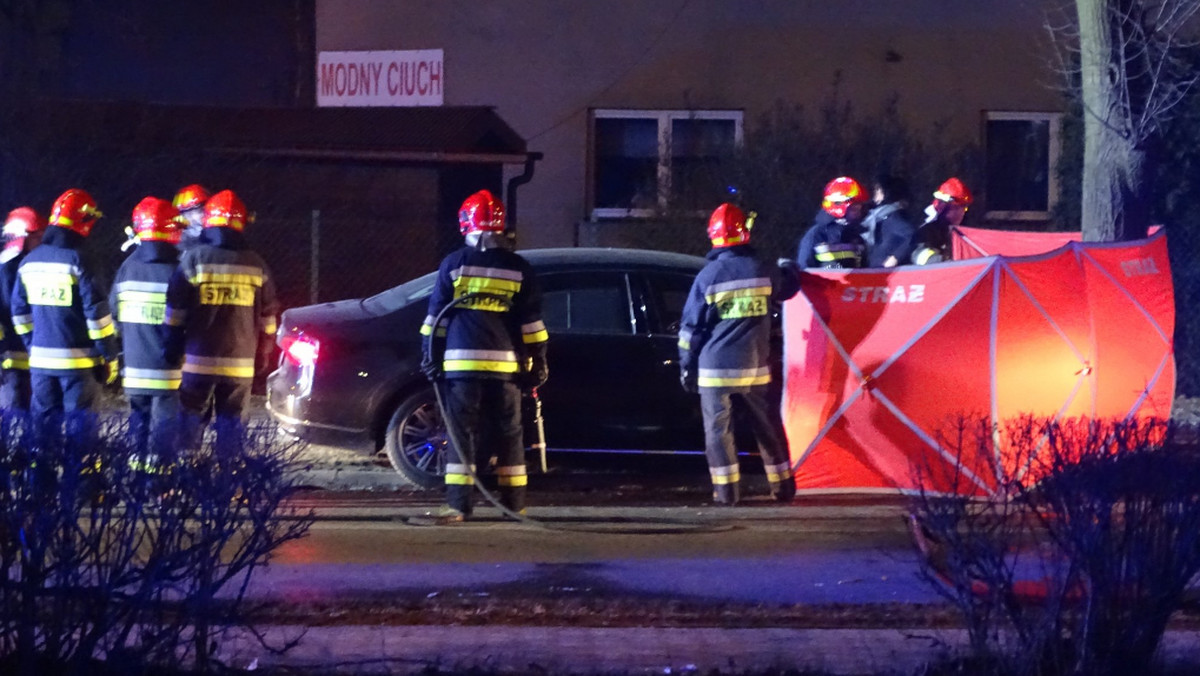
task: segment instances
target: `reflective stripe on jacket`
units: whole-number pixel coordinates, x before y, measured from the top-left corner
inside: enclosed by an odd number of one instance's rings
[[[253,379],[257,354],[270,348],[276,331],[278,306],[273,279],[263,259],[248,247],[241,233],[224,227],[204,228],[200,244],[183,252],[178,268],[168,282],[166,309],[162,324],[167,335],[166,356],[169,361],[182,357],[182,372],[228,379]]]
[[[21,337],[28,349],[29,368],[53,375],[69,375],[83,369],[94,367],[116,356],[115,328],[106,298],[79,250],[85,239],[80,235],[63,227],[50,227],[41,243],[21,261],[10,300],[14,331]]]
[[[680,365],[697,375],[698,387],[742,391],[770,383],[770,338],[773,302],[779,299],[781,285],[777,268],[758,262],[748,244],[726,248],[713,249],[707,256],[709,261],[695,279],[684,308],[679,336]]]
[[[157,394],[178,389],[183,375],[179,361],[169,362],[165,355],[165,335],[163,329],[166,315],[168,283],[178,265],[178,252],[172,244],[151,241],[141,243],[119,268],[110,297],[110,305],[115,313],[123,350],[122,383],[126,391],[132,394]]]
[[[430,352],[436,316],[453,300],[474,293],[484,293],[488,296],[463,301],[443,315],[442,324],[435,328],[439,341],[444,337],[445,350],[442,356],[442,368],[447,377],[484,377],[511,379],[525,369],[525,361],[536,355],[543,356],[548,334],[541,316],[541,296],[532,267],[519,254],[503,248],[481,250],[465,247],[446,257],[441,263],[433,292],[430,298],[428,314],[421,328],[426,354]]]

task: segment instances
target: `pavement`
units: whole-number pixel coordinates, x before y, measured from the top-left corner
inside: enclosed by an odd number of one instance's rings
[[[296,638],[299,645],[281,656],[271,653],[249,635],[236,633],[221,644],[223,657],[233,666],[277,667],[321,673],[385,674],[476,673],[499,674],[746,674],[790,670],[829,674],[912,674],[939,655],[965,646],[962,630],[920,622],[902,627],[879,622],[900,607],[944,608],[938,593],[918,576],[919,564],[903,527],[904,504],[900,501],[802,498],[784,507],[759,498],[733,509],[708,505],[610,506],[539,504],[528,511],[537,524],[508,522],[493,508],[480,508],[476,520],[453,526],[431,526],[425,516],[437,503],[436,496],[402,491],[352,494],[316,491],[298,505],[319,515],[309,537],[283,548],[269,567],[256,575],[248,593],[252,598],[287,610],[265,634],[276,646]],[[1163,651],[1168,663],[1200,659],[1195,633],[1172,632]],[[825,627],[818,619],[824,612],[839,618]],[[630,607],[644,613],[631,626]]]

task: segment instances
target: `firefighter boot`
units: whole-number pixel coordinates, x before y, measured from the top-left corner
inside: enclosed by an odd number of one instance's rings
[[[733,506],[737,504],[740,498],[740,484],[736,482],[713,485],[713,503],[716,505],[729,506]]]
[[[789,477],[779,482],[771,482],[770,487],[771,497],[777,502],[786,504],[792,502],[796,494],[796,487],[794,479]]]

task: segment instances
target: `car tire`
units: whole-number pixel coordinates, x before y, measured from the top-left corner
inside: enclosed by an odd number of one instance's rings
[[[385,435],[385,452],[391,464],[404,480],[421,489],[433,489],[443,485],[447,459],[451,449],[443,417],[432,388],[421,388],[402,399],[396,407],[389,421]]]

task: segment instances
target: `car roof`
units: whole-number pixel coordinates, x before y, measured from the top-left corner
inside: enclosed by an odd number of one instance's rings
[[[703,267],[706,259],[697,256],[673,252],[624,248],[577,247],[575,248],[551,248],[518,250],[518,253],[536,267],[577,267],[581,265],[589,265],[623,267],[650,267],[684,269],[694,272]]]

